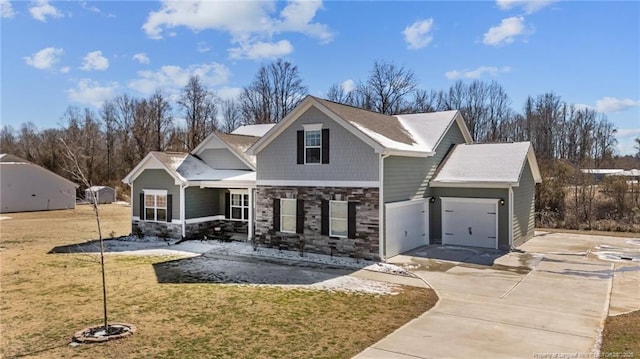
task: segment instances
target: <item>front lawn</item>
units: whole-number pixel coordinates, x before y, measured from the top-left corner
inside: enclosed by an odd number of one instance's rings
[[[267,287],[215,284],[160,284],[157,280],[152,264],[172,259],[165,257],[129,257],[118,255],[107,255],[106,260],[110,320],[135,324],[139,332],[126,339],[107,343],[73,347],[68,344],[74,332],[87,326],[101,323],[102,314],[99,264],[95,254],[47,254],[52,248],[97,238],[93,215],[89,206],[80,206],[75,210],[10,214],[2,215],[11,219],[0,220],[1,291],[0,296],[0,356],[6,358],[26,356],[43,357],[134,357],[163,358],[167,357],[252,358],[347,358],[359,352],[434,305],[437,299],[433,291],[403,286],[398,295],[373,295]],[[106,205],[102,207],[103,234],[117,236],[130,232],[130,207]]]
[[[601,348],[602,357],[633,358],[640,358],[640,311],[636,311],[625,314],[608,317],[605,323],[603,335],[603,340]]]

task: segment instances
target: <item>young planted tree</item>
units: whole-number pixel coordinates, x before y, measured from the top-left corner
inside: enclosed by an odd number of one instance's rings
[[[108,320],[107,301],[106,281],[104,259],[104,245],[100,219],[100,215],[96,193],[92,191],[88,191],[91,195],[89,199],[88,199],[93,209],[95,216],[98,233],[100,248],[100,257],[101,271],[102,287],[103,309],[103,316],[104,332],[108,334],[109,332]],[[73,179],[81,183],[86,188],[92,187],[91,182],[87,176],[86,176],[81,164],[81,160],[69,146],[65,140],[61,138],[61,141],[63,148],[64,161],[66,169]]]

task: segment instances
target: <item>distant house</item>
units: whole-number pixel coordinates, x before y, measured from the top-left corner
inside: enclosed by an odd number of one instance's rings
[[[16,156],[8,154],[0,154],[0,213],[71,209],[75,208],[76,200],[76,190],[79,186],[55,173],[35,164]]]
[[[590,176],[594,181],[599,182],[603,181],[605,177],[613,175],[620,173],[624,171],[623,169],[595,169],[589,168],[591,169],[581,169],[581,172]]]
[[[110,203],[115,202],[116,198],[116,189],[106,186],[93,186],[85,189],[85,199],[91,202],[94,194],[98,204],[106,204]]]

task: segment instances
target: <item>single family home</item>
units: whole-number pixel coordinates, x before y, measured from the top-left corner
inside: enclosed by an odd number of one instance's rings
[[[234,230],[260,245],[274,247],[372,259],[384,259],[426,244],[448,244],[503,249],[507,250],[533,237],[535,184],[541,181],[536,159],[530,143],[473,144],[469,132],[459,111],[449,111],[389,116],[313,97],[308,95],[295,110],[273,127],[243,127],[229,135],[213,133],[190,154],[151,153],[124,180],[132,186],[133,227],[147,232],[172,227],[171,236],[184,236],[225,223],[232,223]],[[181,213],[177,216],[166,213],[165,208]]]

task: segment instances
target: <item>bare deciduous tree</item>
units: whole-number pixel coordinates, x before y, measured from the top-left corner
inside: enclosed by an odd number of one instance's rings
[[[307,88],[302,82],[298,67],[289,62],[279,59],[269,64],[262,66],[259,70],[251,84],[243,89],[240,96],[240,108],[246,124],[277,123],[293,110],[302,100],[307,92]]]
[[[177,102],[183,112],[187,125],[187,130],[188,136],[186,146],[190,149],[195,148],[209,133],[217,128],[216,119],[218,101],[216,95],[205,86],[197,75],[192,75],[184,88],[180,97]]]
[[[228,99],[223,101],[221,105],[221,112],[223,124],[222,128],[222,132],[229,133],[233,131],[241,125],[241,116],[240,109],[237,103],[232,99]]]

